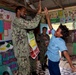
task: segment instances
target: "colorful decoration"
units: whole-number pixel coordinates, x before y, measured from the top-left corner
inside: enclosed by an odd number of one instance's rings
[[[10,44],[6,42],[4,43],[6,44],[1,45],[0,48],[0,52],[4,52],[8,51],[8,50],[13,48],[14,47]]]
[[[11,74],[12,72],[17,71],[18,68],[18,65],[17,65],[17,60],[14,55],[13,46],[12,45],[6,42],[4,44],[0,46],[0,75],[1,75],[1,73],[3,73],[5,71],[9,72],[10,75],[13,75]],[[5,67],[5,68],[4,67]],[[3,69],[4,68],[4,69]],[[11,72],[11,73],[10,73]]]
[[[13,12],[2,9],[0,9],[0,42],[5,41],[11,40],[12,39],[11,30],[12,21],[13,21],[15,17],[15,13]]]
[[[28,33],[28,39],[30,50],[30,54],[33,59],[35,59],[39,53],[40,52],[35,39],[34,33],[31,31]]]

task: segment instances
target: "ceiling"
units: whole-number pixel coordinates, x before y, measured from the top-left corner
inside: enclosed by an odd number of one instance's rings
[[[37,8],[39,0],[0,0],[0,6],[1,6],[12,9],[13,10],[15,10],[16,7],[20,5],[26,6],[26,8],[30,11],[37,12],[35,10],[30,8],[29,5],[33,5],[36,9]],[[41,3],[42,7],[42,11],[44,8],[45,7],[47,7],[49,10],[61,8],[64,9],[67,7],[74,6],[76,6],[76,0],[42,0],[42,5]],[[26,2],[29,1],[28,3]]]
[[[63,9],[70,6],[76,6],[76,0],[42,0],[42,8],[47,7],[49,10],[53,9],[62,8]],[[33,6],[37,6],[38,2],[37,2],[33,4],[35,5]],[[32,1],[36,1],[34,0],[29,0]],[[38,1],[39,0],[37,0],[37,1]]]

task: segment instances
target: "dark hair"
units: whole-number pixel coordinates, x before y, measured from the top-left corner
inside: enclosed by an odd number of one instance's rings
[[[43,27],[42,30],[46,29],[47,31],[47,27]]]
[[[4,70],[3,75],[11,75],[6,71],[5,72]]]
[[[63,36],[61,38],[65,39],[66,38],[69,36],[69,29],[64,25],[60,24],[59,28],[62,30],[61,33]]]
[[[16,14],[18,12],[16,11],[23,9],[21,8],[26,8],[23,6],[17,6],[15,10]]]

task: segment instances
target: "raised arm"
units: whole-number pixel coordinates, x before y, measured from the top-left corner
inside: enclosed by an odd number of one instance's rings
[[[21,18],[19,18],[15,19],[13,23],[14,25],[24,29],[32,29],[37,27],[41,18],[41,16],[39,15],[41,12],[41,1],[39,1],[38,7],[38,11],[35,17],[35,18],[30,21],[25,20]]]
[[[51,23],[50,20],[50,19],[47,8],[45,7],[44,11],[45,13],[48,24],[49,28],[52,29],[53,28]]]
[[[63,51],[63,53],[67,60],[70,65],[70,67],[71,67],[73,72],[76,72],[76,67],[74,66],[73,65],[69,55],[67,51]]]
[[[35,18],[30,21],[25,20],[21,18],[17,19],[14,20],[13,25],[14,25],[23,29],[32,29],[37,27],[39,23],[41,16],[40,15],[36,15]]]

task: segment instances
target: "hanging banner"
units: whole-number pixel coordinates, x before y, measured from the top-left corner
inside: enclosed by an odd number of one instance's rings
[[[27,33],[28,37],[28,40],[30,48],[30,55],[34,60],[36,58],[39,53],[40,52],[36,42],[35,37],[33,31],[29,31],[31,32]]]
[[[51,23],[56,23],[60,22],[60,18],[52,18],[51,21]]]
[[[12,35],[12,31],[11,27],[13,23],[13,21],[15,17],[15,13],[13,12],[2,9],[0,9],[0,42],[4,42],[7,41],[12,40],[12,36],[11,33]]]
[[[60,18],[64,17],[63,14],[63,10],[59,10],[58,13],[58,17]]]

